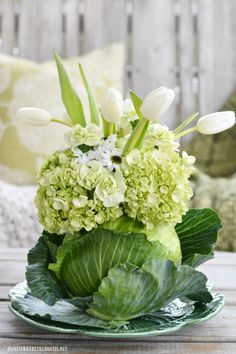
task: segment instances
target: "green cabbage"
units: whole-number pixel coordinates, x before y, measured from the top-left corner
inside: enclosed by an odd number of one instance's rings
[[[26,275],[28,286],[31,291],[30,295],[41,299],[45,305],[54,306],[58,309],[57,303],[64,300],[65,309],[78,314],[78,323],[85,327],[88,318],[87,326],[95,326],[104,328],[108,326],[118,327],[122,324],[145,315],[155,313],[177,298],[187,298],[204,304],[211,301],[212,297],[206,286],[207,278],[194,267],[213,256],[213,249],[216,241],[217,231],[221,227],[219,218],[215,212],[209,209],[193,209],[188,212],[183,219],[182,223],[177,225],[175,229],[171,226],[160,226],[149,232],[142,224],[124,216],[112,224],[105,224],[94,231],[62,236],[52,235],[44,232],[36,245],[28,254],[28,264]],[[81,310],[75,311],[71,306],[66,306],[65,301]],[[22,306],[26,309],[26,298]]]

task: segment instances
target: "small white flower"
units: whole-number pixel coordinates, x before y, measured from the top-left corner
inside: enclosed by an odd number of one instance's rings
[[[200,133],[209,135],[219,133],[232,127],[235,123],[235,113],[232,111],[224,111],[222,112],[217,112],[206,115],[200,118],[197,123],[197,131]]]
[[[122,95],[115,89],[111,87],[106,90],[102,100],[101,107],[101,111],[104,118],[107,122],[116,123],[118,123],[122,115],[123,109],[123,104]]]
[[[50,124],[52,119],[52,115],[47,111],[42,109],[26,107],[24,108],[20,108],[17,113],[16,116],[16,118],[28,124],[40,126],[44,126]]]
[[[189,165],[190,165],[194,164],[196,160],[195,156],[189,155],[187,155],[189,154],[185,151],[182,152],[182,157],[185,163]]]
[[[153,121],[157,121],[158,118],[165,113],[173,101],[175,96],[175,94],[173,90],[172,89],[168,89],[164,87],[159,87],[159,88],[149,93],[144,100],[140,110],[145,118],[148,120]]]

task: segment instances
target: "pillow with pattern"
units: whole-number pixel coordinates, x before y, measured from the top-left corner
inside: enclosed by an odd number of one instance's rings
[[[36,178],[37,170],[47,155],[59,148],[62,140],[62,136],[67,128],[56,124],[44,127],[36,127],[27,125],[17,121],[15,118],[16,113],[19,108],[23,106],[44,108],[50,112],[56,117],[62,118],[65,112],[64,107],[61,101],[56,66],[54,60],[49,61],[39,64],[26,60],[5,55],[0,55],[0,179],[17,184],[27,184],[34,183]],[[122,92],[123,73],[124,67],[124,46],[120,43],[116,43],[102,49],[95,50],[83,56],[75,58],[67,59],[64,62],[69,75],[73,79],[73,84],[82,99],[87,103],[87,98],[81,80],[77,65],[78,61],[82,63],[95,94],[98,100],[103,94],[105,87],[113,86]]]

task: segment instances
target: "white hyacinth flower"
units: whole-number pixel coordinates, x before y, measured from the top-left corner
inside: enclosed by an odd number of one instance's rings
[[[45,126],[51,123],[52,119],[52,115],[47,111],[42,109],[26,107],[24,108],[20,108],[17,113],[16,115],[17,119],[19,119],[24,122],[28,124],[39,126]]]
[[[196,127],[198,132],[203,134],[207,134],[207,135],[219,133],[228,129],[235,125],[235,113],[232,111],[223,111],[221,112],[217,112],[206,115],[202,117],[198,120],[197,125]]]
[[[122,96],[119,91],[111,87],[107,88],[103,97],[101,104],[101,111],[104,118],[107,122],[112,123],[118,123],[122,115],[123,111],[123,103]]]
[[[144,100],[140,109],[145,119],[152,121],[157,121],[158,118],[165,113],[173,101],[175,96],[175,92],[171,89],[167,89],[166,87],[159,87],[159,88],[149,93]]]

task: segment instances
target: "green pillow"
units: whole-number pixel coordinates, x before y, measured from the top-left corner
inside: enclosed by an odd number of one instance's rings
[[[62,117],[65,111],[65,109],[61,101],[56,66],[53,60],[40,64],[10,56],[4,55],[0,55],[0,169],[0,178],[13,183],[20,184],[27,184],[35,182],[37,171],[39,167],[48,154],[62,146],[64,132],[68,128],[55,124],[44,127],[29,126],[16,120],[15,116],[18,109],[23,106],[44,108],[49,111],[56,117]],[[124,48],[122,44],[118,43],[109,46],[103,49],[97,50],[80,57],[65,60],[65,65],[76,89],[86,104],[87,102],[86,94],[83,88],[78,68],[78,62],[82,63],[98,100],[99,100],[104,91],[105,87],[113,86],[122,92],[123,73],[124,65]]]

